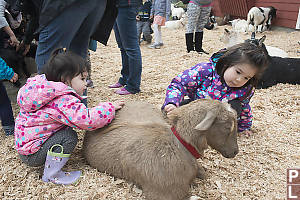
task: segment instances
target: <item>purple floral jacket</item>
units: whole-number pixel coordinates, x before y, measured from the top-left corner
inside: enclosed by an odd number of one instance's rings
[[[56,132],[68,126],[73,128],[77,128],[87,130],[94,130],[102,127],[110,123],[115,118],[115,108],[110,102],[102,103],[95,107],[88,108],[81,102],[82,98],[70,87],[61,82],[48,81],[44,75],[38,75],[28,79],[26,83],[18,92],[17,101],[20,107],[20,112],[15,121],[15,147],[19,154],[26,155],[33,154],[38,151],[43,143]]]
[[[245,130],[249,130],[252,124],[252,118],[251,109],[249,103],[251,97],[252,97],[254,93],[253,89],[251,92],[251,86],[246,87],[238,89],[230,88],[226,83],[222,83],[221,78],[217,73],[214,65],[211,59],[209,63],[200,63],[190,69],[186,70],[173,79],[171,83],[167,88],[165,101],[162,107],[162,110],[168,104],[173,104],[178,107],[180,103],[184,100],[184,96],[188,96],[192,100],[205,98],[209,97],[209,98],[218,100],[223,102],[227,102],[234,99],[240,99],[242,107],[242,111],[238,119],[238,128],[240,133]],[[245,96],[250,93],[250,95]]]

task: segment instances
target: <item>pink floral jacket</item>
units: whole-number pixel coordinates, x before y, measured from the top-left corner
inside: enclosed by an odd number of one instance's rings
[[[94,130],[102,127],[110,123],[114,119],[115,113],[115,108],[110,102],[101,103],[97,106],[92,108],[88,108],[81,102],[82,98],[70,87],[61,82],[48,81],[44,75],[38,75],[29,79],[28,79],[25,85],[18,91],[17,101],[20,107],[20,112],[16,119],[15,126],[15,147],[18,152],[23,155],[28,155],[33,154],[38,151],[42,144],[53,134],[59,130],[67,126],[87,130]]]

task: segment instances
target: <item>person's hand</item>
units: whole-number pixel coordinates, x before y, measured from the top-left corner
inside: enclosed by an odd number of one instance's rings
[[[138,21],[140,21],[140,18],[137,14],[136,19]]]
[[[112,102],[112,103],[115,108],[115,110],[117,110],[121,109],[124,105],[125,104],[124,100],[118,100],[114,102]]]
[[[166,105],[164,109],[167,114],[171,112],[173,110],[177,108],[174,104],[170,104]]]
[[[11,35],[9,40],[9,44],[12,46],[16,46],[14,47],[18,48],[20,42],[18,40],[15,35]]]
[[[252,131],[248,130],[246,130],[241,133],[241,134],[246,136],[247,138],[251,136],[253,134]]]
[[[24,42],[23,40],[20,44],[20,45],[17,46],[16,51],[19,51],[20,49],[24,49],[23,53],[22,54],[23,56],[27,56],[25,55],[29,52],[30,48],[30,44],[24,44]]]
[[[16,73],[15,72],[13,76],[10,80],[10,82],[15,83],[18,79],[18,74]]]

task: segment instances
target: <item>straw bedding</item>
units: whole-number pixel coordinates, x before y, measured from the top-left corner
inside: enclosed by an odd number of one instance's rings
[[[191,194],[199,196],[203,199],[235,200],[246,199],[286,199],[286,168],[300,167],[300,85],[279,84],[270,88],[257,90],[251,101],[254,116],[253,135],[248,138],[243,135],[239,136],[238,141],[240,152],[234,159],[226,159],[216,152],[210,149],[205,152],[204,158],[198,160],[206,169],[208,176],[206,180],[196,179],[191,188]],[[80,140],[65,170],[83,170],[83,176],[77,185],[63,186],[50,183],[44,183],[41,178],[43,168],[32,168],[22,164],[14,148],[14,140],[12,136],[6,137],[1,129],[0,136],[0,147],[1,151],[0,164],[0,199],[126,199],[135,200],[144,198],[140,189],[124,180],[118,179],[100,172],[90,167],[85,161],[81,154],[82,141],[84,132],[78,130]],[[163,29],[164,46],[160,49],[148,49],[146,44],[141,45],[143,61],[143,69],[141,89],[141,93],[129,96],[121,96],[114,94],[114,90],[106,86],[117,81],[120,74],[121,64],[120,52],[112,34],[107,46],[100,45],[96,52],[91,52],[92,70],[92,77],[96,87],[88,90],[89,100],[89,107],[94,106],[101,101],[111,101],[119,99],[147,101],[155,105],[159,109],[163,102],[166,88],[174,76],[197,63],[207,61],[210,57],[206,55],[199,55],[194,52],[187,54],[185,48],[184,29],[176,30]],[[300,32],[280,29],[257,34],[260,38],[264,33],[267,37],[265,44],[283,49],[292,57],[299,57],[300,46],[297,42],[300,38]],[[231,26],[224,26],[212,31],[205,30],[204,37],[204,49],[212,53],[224,47],[219,40],[225,27],[231,30]],[[18,113],[18,108],[13,101],[14,115]],[[249,35],[240,35],[244,39],[249,38]],[[15,95],[15,91],[12,95],[12,102]]]

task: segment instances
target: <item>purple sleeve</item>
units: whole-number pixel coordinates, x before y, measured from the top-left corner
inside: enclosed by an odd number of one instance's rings
[[[200,63],[190,69],[186,70],[173,79],[171,83],[168,87],[166,91],[166,96],[164,104],[163,103],[162,110],[168,104],[173,104],[177,106],[178,107],[180,103],[184,98],[184,96],[188,96],[191,97],[195,96],[197,89],[202,83],[206,76],[212,72],[212,67],[210,63]]]
[[[241,132],[245,131],[246,130],[250,130],[250,129],[252,125],[252,118],[253,118],[250,105],[249,104],[250,100],[254,93],[254,90],[252,90],[250,95],[245,99],[241,101],[242,109],[242,113],[241,111],[240,117],[238,121],[238,131]]]

